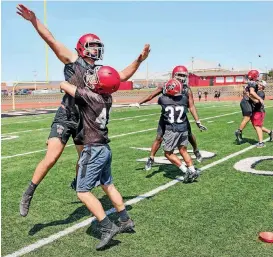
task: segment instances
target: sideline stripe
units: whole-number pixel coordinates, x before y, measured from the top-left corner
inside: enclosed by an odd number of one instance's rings
[[[3,136],[8,135],[14,134],[25,133],[34,131],[45,130],[50,128],[39,128],[41,129],[26,130],[24,131],[12,132],[4,134],[2,134]],[[130,117],[115,119],[111,119],[110,121],[115,120],[123,120],[125,121],[132,120],[132,118],[134,118],[146,116],[148,115],[144,115],[142,116],[138,116]],[[233,113],[222,114],[224,115],[215,116],[207,118],[200,119],[200,120],[204,120],[212,118],[216,118],[229,115],[232,115],[236,113],[240,113],[238,112],[231,112]],[[148,116],[155,115],[157,115],[161,113],[157,113],[155,114],[149,114]],[[194,120],[190,120],[190,122],[194,122]],[[144,121],[143,119],[142,121]],[[158,121],[157,119],[156,121]]]
[[[46,117],[44,118],[40,118],[32,119],[25,121],[16,122],[8,123],[3,123],[2,126],[16,124],[26,123],[37,122],[41,122],[47,119],[51,119],[54,117]],[[158,115],[161,113],[159,112],[156,113],[148,114],[135,116],[131,117],[118,118],[110,119],[110,121],[116,120],[114,121],[116,121],[132,118],[136,118],[149,116]]]
[[[46,151],[48,149],[41,149],[43,150],[39,150],[25,153],[8,156],[5,156],[1,157],[1,161],[3,159],[7,159],[15,157],[27,155],[35,153],[40,152]],[[149,128],[149,129],[138,131],[128,133],[117,135],[110,136],[110,140],[112,138],[120,137],[124,136],[129,135],[146,132],[149,131],[157,129],[155,128]],[[204,118],[199,120],[202,120],[200,121],[206,120],[218,118],[226,116],[229,116],[237,113],[241,113],[241,111],[236,111],[238,112],[234,112],[220,115]],[[66,146],[67,147],[69,147],[75,144],[71,144]],[[196,122],[193,120],[189,120],[189,122]],[[266,108],[270,108],[273,107],[273,106],[269,106]]]
[[[3,133],[4,136],[9,135],[15,134],[24,133],[35,131],[48,130],[49,130],[49,127],[45,128],[44,128],[29,130],[14,132],[12,132],[4,134]]]
[[[47,151],[47,149],[41,149],[43,150],[39,150],[25,153],[8,156],[5,156],[1,157],[1,160],[4,159],[14,158],[15,157],[29,155],[35,153]],[[155,128],[151,128],[149,129],[143,130],[127,133],[116,135],[111,136],[111,138],[116,138],[125,136],[135,134],[141,133],[157,129]],[[74,146],[74,144],[68,144],[70,145],[66,145],[65,148],[72,146]]]
[[[17,251],[4,257],[17,257],[31,252],[43,246],[51,243],[57,240],[62,237],[72,233],[79,229],[89,225],[96,219],[94,216],[83,221],[61,231],[46,238],[44,238],[28,246],[24,247]],[[135,204],[160,192],[184,180],[182,176],[171,181],[164,185],[158,187],[144,194],[138,196],[132,199],[125,202],[125,205],[130,205]],[[250,150],[256,147],[255,144],[244,149],[229,155],[219,160],[205,166],[201,168],[202,171],[206,170],[223,162],[237,156]],[[106,211],[107,216],[108,215],[117,211],[113,208]],[[268,137],[264,142],[269,141]]]
[[[24,123],[33,122],[42,121],[42,120],[51,118],[51,119],[55,116],[51,117],[40,117],[40,115],[44,115],[45,114],[41,114],[39,115],[32,115],[35,116],[31,119],[27,121],[22,121],[7,123],[3,123],[2,126],[7,125],[17,124]],[[215,106],[197,106],[195,107],[205,109],[209,108],[213,108],[218,107],[216,108],[227,107],[236,107],[238,106],[230,105],[221,105],[217,106],[213,105]],[[158,113],[154,114],[144,115],[129,117],[125,118],[121,118],[111,119],[112,120],[121,120],[129,118],[141,117],[146,116],[160,114]],[[31,117],[29,116],[23,116],[26,117]],[[20,116],[21,118],[23,117],[21,116]],[[13,118],[15,118],[14,116]],[[57,112],[57,109],[56,110]]]

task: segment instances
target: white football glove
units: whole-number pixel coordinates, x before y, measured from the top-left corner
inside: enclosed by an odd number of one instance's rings
[[[202,133],[202,131],[206,131],[207,129],[208,128],[204,126],[204,124],[203,126],[199,120],[195,122],[197,123],[196,124]]]

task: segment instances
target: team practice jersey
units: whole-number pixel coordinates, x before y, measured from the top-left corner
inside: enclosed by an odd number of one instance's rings
[[[106,144],[110,141],[108,137],[108,130],[107,126],[109,118],[109,114],[112,103],[112,95],[102,95],[95,93],[87,87],[84,88],[77,88],[75,96],[75,101],[79,106],[83,118],[84,136],[84,144],[95,145],[101,145]]]

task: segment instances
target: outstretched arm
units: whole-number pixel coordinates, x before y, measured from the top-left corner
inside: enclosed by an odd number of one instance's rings
[[[157,89],[152,92],[149,96],[147,96],[139,101],[139,102],[132,104],[130,104],[131,107],[135,107],[140,108],[140,105],[147,102],[151,100],[157,96],[162,93],[163,89],[160,87],[157,88]]]
[[[150,50],[150,46],[149,44],[145,44],[144,48],[142,52],[137,59],[123,70],[120,73],[119,71],[121,81],[126,81],[130,78],[132,77],[139,67],[142,62],[148,57]]]
[[[162,93],[162,89],[163,88],[159,87],[157,89],[152,92],[149,96],[147,96],[138,102],[139,106],[140,105],[147,102],[152,100],[154,98]]]
[[[78,58],[77,54],[71,51],[67,48],[61,43],[57,41],[48,29],[40,21],[36,16],[34,12],[28,9],[28,8],[21,4],[20,3],[17,7],[17,14],[18,14],[25,19],[31,22],[33,26],[42,38],[49,46],[53,51],[58,58],[59,60],[65,64],[73,62]]]

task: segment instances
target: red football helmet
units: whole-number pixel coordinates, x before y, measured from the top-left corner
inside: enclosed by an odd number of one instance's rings
[[[87,87],[88,87],[93,91],[99,94],[111,94],[118,90],[121,81],[120,80],[120,76],[118,72],[113,68],[109,66],[97,66],[95,69],[94,73],[89,71],[88,70],[84,77],[84,81]]]
[[[91,58],[95,60],[101,60],[103,59],[104,49],[104,45],[101,41],[99,37],[94,34],[85,34],[78,40],[77,44],[76,49],[78,53],[81,57],[86,57]],[[92,46],[93,44],[97,44],[99,46]]]
[[[172,78],[174,78],[180,81],[184,84],[187,84],[188,80],[189,73],[188,72],[187,68],[184,66],[177,66],[173,69],[172,74]]]
[[[251,80],[255,81],[258,80],[260,74],[259,73],[257,70],[250,70],[248,73],[248,79]]]
[[[166,95],[173,96],[177,96],[182,94],[182,92],[183,86],[179,80],[175,79],[171,79],[164,85],[163,89],[163,93]]]

